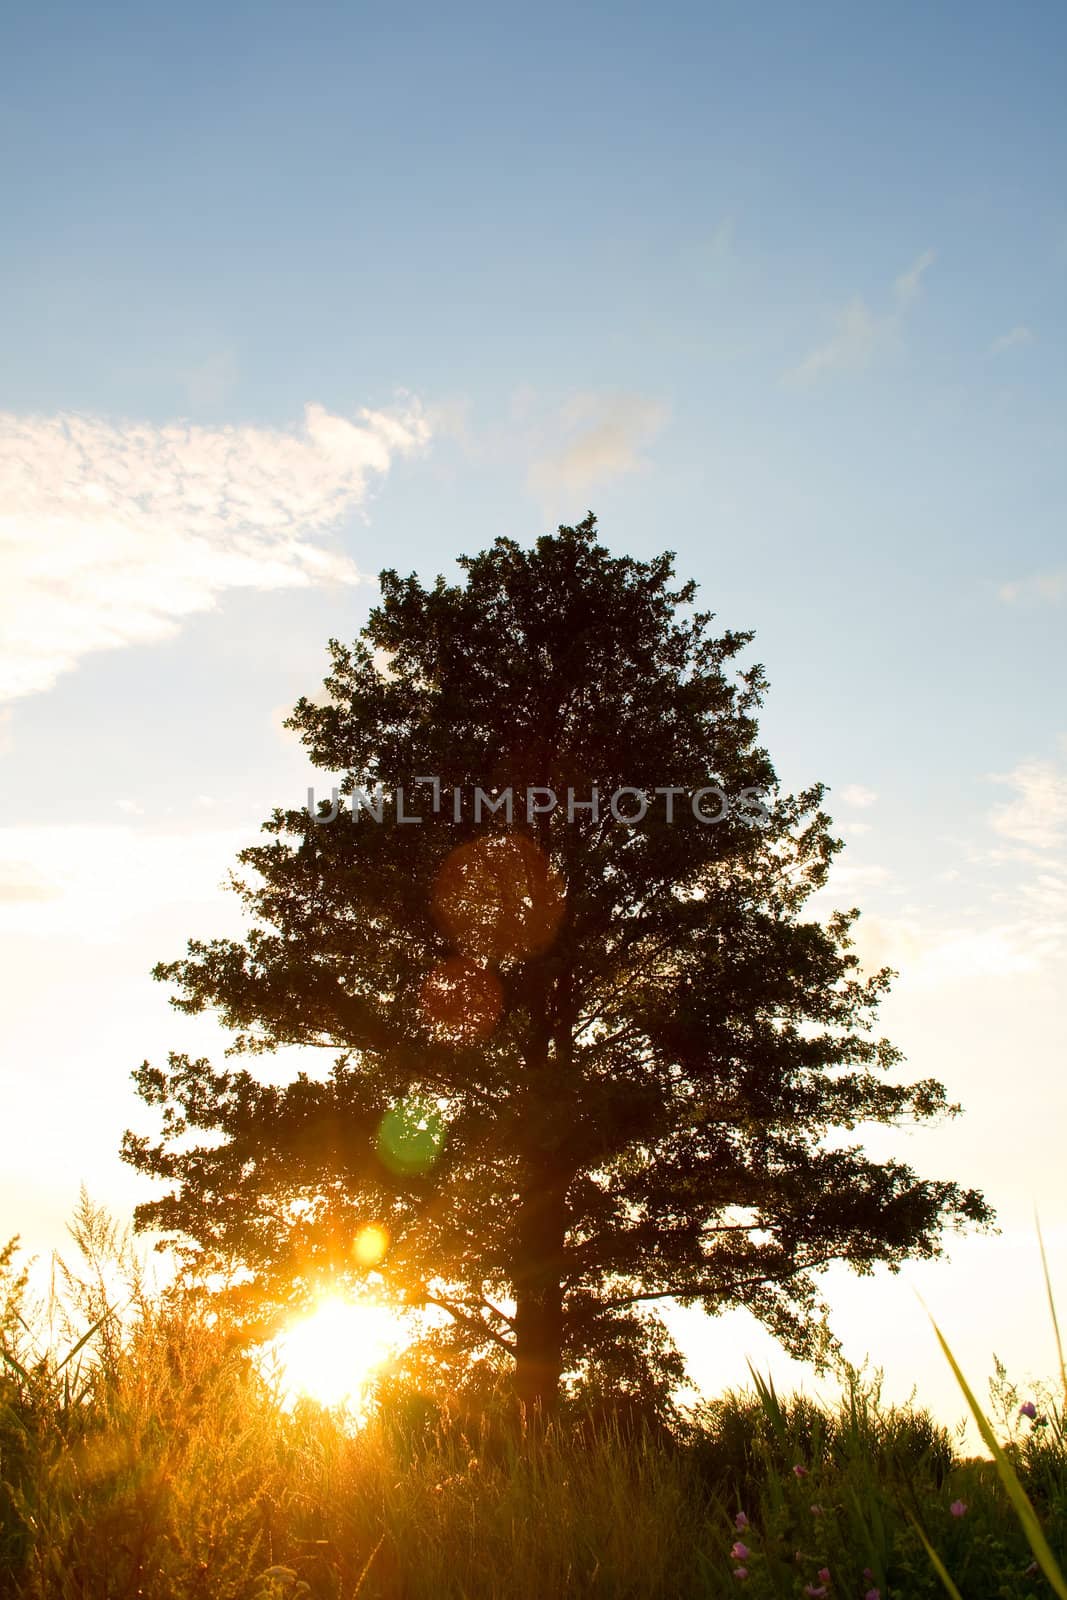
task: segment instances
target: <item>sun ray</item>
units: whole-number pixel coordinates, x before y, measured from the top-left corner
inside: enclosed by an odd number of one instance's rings
[[[313,1309],[278,1335],[271,1347],[284,1391],[289,1401],[304,1396],[327,1406],[358,1407],[379,1369],[403,1341],[404,1333],[397,1315],[381,1302],[331,1295],[323,1297]]]

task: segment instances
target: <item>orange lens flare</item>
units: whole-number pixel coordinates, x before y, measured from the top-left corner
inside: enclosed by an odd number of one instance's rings
[[[433,914],[443,933],[465,954],[483,960],[525,959],[550,947],[557,934],[565,907],[565,884],[534,840],[523,834],[490,834],[453,850],[439,869],[433,891]]]
[[[465,957],[452,957],[438,964],[423,982],[420,993],[420,1002],[424,1015],[438,1033],[447,1040],[457,1043],[488,1037],[497,1025],[503,1006],[503,991],[495,974]]]

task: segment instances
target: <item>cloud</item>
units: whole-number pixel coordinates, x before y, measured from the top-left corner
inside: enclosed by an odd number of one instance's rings
[[[397,414],[364,410],[351,420],[309,403],[301,427],[286,431],[251,426],[211,429],[187,424],[114,423],[78,414],[22,417],[0,412],[0,629],[6,644],[0,664],[0,702],[45,690],[88,653],[167,638],[192,614],[210,610],[230,588],[269,588],[358,581],[356,565],[328,543],[345,517],[365,500],[371,475],[386,473],[394,457],[424,445],[430,432],[417,406]]]
[[[563,492],[578,499],[592,486],[643,469],[647,464],[639,452],[661,429],[666,419],[666,408],[656,401],[634,394],[600,394],[582,392],[572,397],[558,414],[567,442],[535,460],[529,471],[530,487],[545,497]]]
[[[877,802],[878,796],[876,792],[871,789],[859,784],[848,784],[841,791],[841,796],[846,804],[859,808],[867,808],[872,806]]]
[[[1030,344],[1034,341],[1034,336],[1030,328],[1025,325],[1017,325],[1005,333],[994,339],[989,348],[991,354],[997,354],[1013,348]]]
[[[14,742],[11,730],[13,718],[12,708],[10,706],[0,708],[0,756],[6,755],[12,750]]]
[[[862,968],[869,975],[887,966],[899,972],[911,987],[934,988],[948,979],[985,975],[992,972],[1029,970],[1034,961],[1020,954],[1010,932],[997,927],[981,930],[945,925],[943,918],[929,908],[892,908],[894,899],[898,904],[902,887],[891,871],[879,863],[836,859],[827,883],[808,900],[807,913],[822,921],[833,909],[859,904],[863,912],[849,933]]]
[[[709,266],[717,266],[728,262],[734,254],[735,242],[735,225],[733,217],[727,216],[719,221],[706,240],[699,245],[694,253],[697,257]]]
[[[111,825],[63,824],[0,827],[0,936],[12,934],[21,942],[72,937],[87,945],[106,945],[166,922],[178,908],[209,909],[216,927],[237,931],[241,913],[232,896],[220,898],[219,889],[237,850],[251,842],[255,830],[216,827],[171,831],[130,821]]]
[[[837,316],[837,331],[826,343],[816,348],[787,376],[794,382],[812,382],[826,371],[861,368],[868,363],[882,336],[882,325],[862,299],[856,296]]]
[[[1054,603],[1067,596],[1067,569],[1059,572],[1012,581],[1002,585],[999,591],[1000,598],[1007,603],[1026,602]]]
[[[983,822],[990,831],[977,840],[948,836],[942,842],[963,852],[959,866],[947,862],[940,872],[907,882],[864,855],[870,841],[862,836],[832,865],[827,883],[808,899],[806,914],[822,919],[833,909],[858,904],[864,912],[851,931],[862,966],[871,973],[885,964],[898,970],[909,987],[934,991],[942,985],[1058,972],[1067,956],[1067,762],[1055,759],[1022,762],[1010,772],[986,776],[1006,791],[1004,802],[988,809]],[[842,790],[854,804],[877,798],[870,789],[855,785]],[[857,833],[857,823],[845,824],[841,832]]]
[[[899,331],[902,321],[919,296],[923,276],[935,259],[935,252],[927,249],[894,282],[892,307],[880,313],[871,309],[862,297],[854,296],[836,315],[836,329],[829,340],[813,349],[799,365],[785,374],[786,381],[796,384],[809,384],[829,372],[859,370],[867,366],[880,349],[891,342]]]
[[[30,863],[24,860],[0,860],[0,905],[48,901],[60,895],[59,888]]]
[[[1015,792],[1015,798],[1005,805],[995,808],[989,819],[994,830],[1003,837],[1038,850],[1052,850],[1067,844],[1067,775],[1049,761],[1034,761],[1021,764],[1007,774],[993,776],[993,781],[1010,786]]]
[[[1046,952],[1042,945],[1031,937],[1031,930],[1025,924],[1002,924],[979,929],[938,925],[928,920],[863,915],[853,927],[853,941],[863,969],[870,974],[887,965],[901,974],[910,988],[935,989],[950,981],[1011,977],[1037,970]]]
[[[920,292],[922,277],[936,259],[936,253],[931,250],[925,250],[908,269],[897,277],[894,283],[894,293],[898,305],[905,309],[911,306],[917,298]]]

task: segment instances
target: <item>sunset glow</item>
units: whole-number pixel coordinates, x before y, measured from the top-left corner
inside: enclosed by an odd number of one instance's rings
[[[336,1295],[322,1300],[315,1309],[278,1337],[273,1346],[284,1388],[290,1398],[305,1397],[327,1406],[358,1406],[376,1372],[402,1341],[403,1333],[395,1314],[379,1302],[346,1300]]]

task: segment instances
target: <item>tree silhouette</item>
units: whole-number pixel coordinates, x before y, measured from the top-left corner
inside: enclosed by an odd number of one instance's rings
[[[183,1012],[214,1011],[247,1055],[295,1045],[334,1053],[329,1074],[303,1073],[282,1086],[178,1054],[134,1074],[142,1099],[164,1111],[159,1140],[126,1133],[124,1158],[171,1187],[138,1209],[137,1222],[176,1239],[199,1268],[243,1267],[248,1305],[279,1313],[328,1283],[374,1271],[408,1304],[441,1307],[452,1358],[504,1362],[524,1405],[551,1409],[564,1372],[633,1389],[672,1382],[681,1366],[654,1307],[668,1297],[709,1310],[745,1304],[795,1353],[812,1353],[821,1328],[815,1272],[834,1260],[858,1270],[941,1253],[947,1229],[990,1219],[982,1195],[869,1156],[841,1131],[956,1113],[937,1081],[895,1082],[900,1052],[870,1031],[891,973],[864,977],[849,937],[856,910],[808,921],[801,914],[837,852],[820,786],[784,796],[753,720],[766,687],[762,669],[734,664],[752,634],[712,631],[712,614],[694,610],[694,584],[673,587],[673,558],[617,559],[596,541],[593,515],[526,550],[506,538],[462,563],[461,585],[382,574],[382,601],[351,648],[332,640],[324,701],[300,700],[290,719],[318,767],[339,777],[339,805],[272,813],[268,842],[240,852],[248,877],[234,881],[252,920],[245,940],[190,941],[186,958],[156,967]]]

